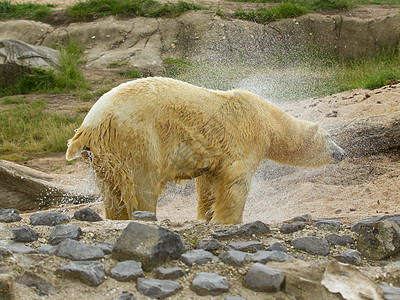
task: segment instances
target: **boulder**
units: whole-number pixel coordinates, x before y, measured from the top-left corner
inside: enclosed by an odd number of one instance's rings
[[[36,69],[41,69],[45,70],[52,69],[59,69],[59,64],[58,59],[59,55],[59,51],[54,49],[43,46],[37,46],[31,45],[19,40],[12,40],[1,38],[0,41],[0,79],[3,85],[15,84],[22,76],[28,72],[32,72]]]

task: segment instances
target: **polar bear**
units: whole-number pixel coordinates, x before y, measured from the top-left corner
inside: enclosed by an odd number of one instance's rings
[[[169,78],[154,77],[124,83],[105,94],[95,103],[68,144],[66,155],[67,161],[82,156],[94,169],[104,202],[106,217],[112,219],[130,219],[131,213],[136,210],[155,212],[158,198],[167,182],[195,178],[198,198],[197,212],[199,220],[223,224],[236,224],[242,222],[242,217],[252,177],[261,161],[267,159],[293,166],[316,167],[341,161],[346,153],[329,138],[328,134],[316,124],[294,118],[254,93],[238,89],[227,91],[210,90]]]

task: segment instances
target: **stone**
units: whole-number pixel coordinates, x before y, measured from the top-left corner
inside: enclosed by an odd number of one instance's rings
[[[340,227],[343,224],[339,221],[335,220],[319,220],[314,223],[314,224],[317,228],[325,230],[334,231],[339,231]]]
[[[66,214],[58,212],[40,212],[42,213],[37,213],[33,214],[29,217],[30,223],[33,225],[38,225],[55,226],[64,223],[70,222],[70,218]]]
[[[196,249],[194,250],[190,250],[185,253],[181,255],[180,260],[186,264],[190,266],[194,264],[200,265],[209,262],[214,261],[218,259],[216,256],[209,252],[201,249]]]
[[[82,232],[81,228],[79,226],[65,225],[59,224],[61,225],[56,225],[53,229],[48,240],[50,244],[55,245],[66,239],[79,240],[80,235],[81,236]]]
[[[218,239],[218,238],[222,239],[234,237],[238,235],[239,235],[238,229],[236,226],[232,226],[227,228],[216,230],[212,233],[212,237]]]
[[[11,274],[0,274],[0,299],[14,300],[15,299],[14,290],[14,285],[13,278]]]
[[[20,211],[16,209],[0,209],[0,215],[12,213],[19,215],[20,213]]]
[[[74,214],[74,218],[77,220],[91,222],[95,222],[102,221],[102,219],[98,213],[91,208],[89,206],[78,211],[75,211]]]
[[[163,267],[158,267],[156,270],[156,274],[159,279],[174,279],[179,278],[186,275],[185,271],[182,268],[178,267],[165,268]]]
[[[305,228],[305,223],[303,222],[293,222],[291,223],[283,223],[281,227],[280,228],[280,232],[284,234],[287,234],[302,230]]]
[[[228,296],[224,299],[227,300],[246,300],[246,298],[238,296]]]
[[[17,277],[16,279],[16,283],[26,285],[26,286],[34,288],[37,293],[42,296],[49,296],[57,294],[59,292],[59,288],[51,282],[44,278],[34,273],[27,271],[25,271],[22,275]]]
[[[324,256],[328,254],[330,250],[330,248],[329,244],[326,239],[319,237],[311,237],[306,236],[308,237],[300,237],[293,239],[291,243],[294,248],[300,250],[306,251],[308,253],[316,255],[322,255]]]
[[[9,223],[17,222],[22,220],[22,218],[18,215],[20,214],[12,213],[7,213],[3,214],[0,214],[0,222]]]
[[[148,297],[153,298],[164,298],[172,295],[176,293],[180,288],[180,286],[177,282],[169,280],[150,279],[142,278],[138,278],[137,283],[137,290],[142,294]]]
[[[112,251],[114,244],[107,242],[96,242],[94,245],[98,247],[102,250],[105,255],[108,255],[112,253]]]
[[[271,261],[275,261],[280,262],[286,261],[292,258],[291,256],[286,253],[281,251],[277,251],[273,250],[274,251],[258,251],[253,254],[251,254],[246,258],[250,261],[265,264]]]
[[[46,245],[41,246],[35,249],[40,253],[43,254],[52,255],[56,255],[56,253],[58,248],[59,247],[46,244]]]
[[[123,291],[119,296],[113,299],[114,300],[136,300],[136,298],[132,292],[124,291]]]
[[[384,220],[377,223],[369,223],[361,225],[356,245],[357,250],[364,256],[369,259],[375,260],[379,260],[384,259],[397,253],[400,251],[400,230],[399,226],[395,223],[391,221]]]
[[[384,299],[387,300],[396,300],[400,299],[400,287],[388,286],[383,285],[379,285],[379,286],[382,290],[384,294]]]
[[[342,245],[353,244],[355,243],[354,239],[351,236],[344,234],[341,235],[334,233],[326,236],[325,237],[329,244],[334,245]]]
[[[110,276],[115,279],[119,281],[131,281],[143,276],[142,264],[133,260],[128,260],[126,261],[120,262],[115,265],[110,271]]]
[[[227,251],[221,252],[218,257],[225,263],[230,265],[237,266],[243,266],[249,254],[241,251],[233,250],[229,250]]]
[[[136,211],[132,213],[132,219],[134,220],[151,221],[157,221],[156,214],[152,212],[144,211]]]
[[[360,253],[356,250],[352,249],[348,249],[334,256],[338,261],[346,263],[351,264],[358,266],[360,265],[362,260],[361,259]]]
[[[213,273],[199,272],[192,282],[192,288],[197,294],[202,296],[209,295],[218,295],[229,290],[229,285],[226,277],[221,276],[217,274]]]
[[[24,245],[24,244],[17,243],[13,243],[8,245],[2,246],[14,254],[27,254],[38,253],[38,251],[37,250]]]
[[[225,250],[235,250],[247,252],[256,252],[257,250],[261,250],[264,248],[264,244],[262,242],[252,241],[244,241],[242,242],[232,242],[225,246]]]
[[[18,242],[32,242],[38,240],[38,235],[34,230],[27,226],[23,226],[19,227],[9,228],[6,229],[12,231],[14,236],[14,240]]]
[[[141,262],[144,270],[146,271],[158,266],[170,259],[178,259],[181,255],[183,251],[183,244],[179,235],[171,231],[163,228],[134,222],[130,222],[123,231],[117,240],[112,251],[112,258],[119,260],[135,260]]]
[[[221,243],[216,239],[212,238],[208,239],[204,239],[199,241],[198,240],[197,249],[202,249],[207,251],[211,251],[215,250],[220,249],[223,247]]]
[[[17,83],[23,76],[25,74],[29,72],[33,72],[37,69],[49,70],[50,69],[59,69],[59,64],[58,59],[60,52],[57,50],[43,46],[31,45],[21,41],[0,38],[0,79],[4,84],[11,85]]]
[[[73,240],[67,239],[59,243],[55,255],[79,261],[88,260],[92,260],[102,258],[104,258],[104,252],[100,248],[93,245],[90,245]]]
[[[296,222],[312,222],[312,216],[309,214],[303,214],[305,215],[298,216],[291,219],[291,221]]]
[[[102,283],[105,279],[106,275],[104,266],[102,263],[95,261],[73,261],[59,268],[57,271],[58,274],[61,274],[67,277],[78,279],[87,284],[93,286],[97,286]]]
[[[365,225],[370,225],[374,223],[378,223],[378,222],[386,220],[387,221],[391,221],[395,223],[399,226],[400,226],[400,214],[397,214],[393,215],[385,215],[380,217],[376,217],[368,218],[362,220],[351,224],[351,228],[350,229],[355,232],[359,233],[362,226]]]
[[[282,244],[278,242],[275,242],[274,244],[266,248],[267,251],[278,251],[287,252],[287,248]]]
[[[256,222],[247,223],[239,227],[238,230],[239,233],[242,233],[247,236],[250,236],[254,234],[257,235],[261,235],[268,234],[270,231],[269,226],[264,223],[260,221],[254,221]]]
[[[271,292],[280,291],[285,278],[285,275],[283,271],[267,267],[264,265],[259,263],[255,263],[250,269],[245,276],[244,283],[246,287],[252,290],[256,291],[267,292]]]

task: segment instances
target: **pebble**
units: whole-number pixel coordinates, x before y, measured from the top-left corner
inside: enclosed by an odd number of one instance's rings
[[[23,226],[19,227],[8,228],[5,230],[9,230],[13,232],[14,237],[13,239],[18,242],[32,242],[38,240],[38,235],[34,230],[27,226]]]
[[[113,244],[109,242],[96,242],[94,245],[98,247],[102,250],[105,255],[108,255],[112,253],[112,251],[114,244]]]
[[[305,215],[298,216],[291,219],[291,221],[298,222],[312,222],[312,216],[309,214],[303,214]]]
[[[140,293],[148,297],[153,298],[164,298],[169,296],[175,293],[180,289],[180,285],[177,282],[169,280],[150,279],[142,278],[138,278],[137,283],[137,288]]]
[[[219,258],[207,251],[200,249],[196,249],[194,250],[190,250],[185,253],[181,255],[180,260],[189,266],[195,264],[199,265],[207,263],[211,261],[215,261]]]
[[[139,277],[142,277],[144,273],[142,269],[142,265],[141,262],[139,262],[132,260],[128,260],[126,261],[120,262],[115,265],[110,271],[110,276],[115,279],[119,281],[130,281],[134,280]]]
[[[303,250],[307,252],[308,253],[318,255],[322,255],[324,256],[328,254],[330,250],[330,247],[328,242],[325,238],[317,237],[310,237],[306,236],[308,237],[299,237],[292,240],[291,243],[294,248],[299,250]]]
[[[92,260],[102,258],[104,258],[104,252],[100,248],[96,246],[83,243],[70,239],[66,239],[59,243],[55,255],[79,261],[84,260]]]
[[[205,296],[206,295],[218,295],[229,290],[229,286],[227,278],[214,273],[199,272],[192,282],[192,287],[195,292],[199,295]]]
[[[54,255],[56,255],[57,249],[59,247],[46,244],[46,245],[41,246],[35,249],[39,252],[43,254]]]
[[[17,222],[22,220],[22,218],[18,214],[11,212],[10,213],[6,213],[0,214],[0,222],[9,223]]]
[[[114,300],[136,300],[136,298],[132,292],[124,291],[123,291],[119,296],[113,299]]]
[[[102,219],[98,213],[91,208],[89,207],[79,210],[74,212],[74,218],[81,221],[94,222],[102,221]]]
[[[132,213],[132,219],[134,220],[151,221],[157,221],[157,218],[155,213],[154,212],[142,211],[136,211]]]
[[[361,264],[362,261],[361,258],[359,251],[352,249],[348,249],[334,256],[336,259],[342,262],[355,265],[357,266]]]
[[[242,242],[232,242],[225,246],[224,250],[235,250],[247,252],[256,252],[257,250],[261,250],[264,248],[264,244],[262,242],[254,241],[244,241]]]
[[[305,228],[305,223],[303,222],[294,222],[290,223],[284,223],[280,228],[280,232],[286,234],[287,234],[302,230]]]
[[[13,243],[8,245],[3,245],[3,249],[4,248],[10,251],[11,253],[16,254],[23,254],[40,253],[35,249],[31,248],[23,244],[17,243]]]
[[[182,268],[178,267],[165,268],[163,267],[158,267],[156,270],[157,277],[160,279],[174,279],[182,277],[186,275],[185,271]]]
[[[241,251],[233,250],[229,250],[220,253],[219,258],[220,259],[227,264],[235,266],[243,266],[249,254]]]
[[[76,278],[88,284],[88,285],[97,286],[102,283],[105,279],[106,275],[104,266],[102,263],[95,261],[75,261],[61,267],[57,271],[58,273],[71,278]]]
[[[275,242],[274,244],[266,248],[267,251],[278,251],[287,252],[287,248],[282,244],[278,242]]]
[[[205,239],[198,241],[197,248],[198,249],[202,249],[207,251],[211,251],[215,250],[220,249],[223,247],[221,243],[216,239],[215,238],[211,238],[209,239]]]
[[[282,251],[257,251],[256,253],[248,255],[247,259],[253,262],[256,262],[265,264],[270,261],[274,261],[281,262],[291,259],[293,257]]]
[[[55,226],[64,223],[70,222],[70,217],[65,214],[57,212],[40,212],[42,213],[37,213],[33,214],[29,217],[30,223],[33,225],[38,225]]]
[[[273,292],[281,290],[281,287],[284,281],[285,276],[283,271],[267,267],[264,265],[259,263],[255,263],[250,269],[245,276],[244,284],[248,288],[255,291],[269,292]]]
[[[60,224],[62,225],[56,225],[53,229],[48,240],[50,244],[55,245],[66,239],[69,239],[78,240],[82,233],[81,227],[77,226],[68,225],[64,225]]]

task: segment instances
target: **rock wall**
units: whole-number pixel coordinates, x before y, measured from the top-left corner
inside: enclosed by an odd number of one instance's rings
[[[393,14],[362,19],[357,17],[334,15],[306,14],[296,19],[287,19],[265,25],[245,21],[224,19],[209,11],[188,12],[177,18],[134,18],[127,20],[121,20],[111,17],[88,23],[73,23],[65,27],[53,27],[47,24],[33,21],[19,20],[0,22],[0,38],[17,39],[32,44],[51,47],[60,42],[71,38],[85,45],[87,64],[92,67],[104,67],[111,63],[126,63],[130,66],[146,70],[153,75],[162,75],[165,71],[161,60],[166,57],[183,57],[200,61],[223,62],[231,61],[240,57],[245,58],[246,62],[258,64],[273,59],[276,54],[289,55],[295,51],[304,48],[315,47],[327,51],[332,51],[344,57],[356,57],[371,56],[385,49],[396,49],[400,38],[400,14],[398,10],[393,10]]]

